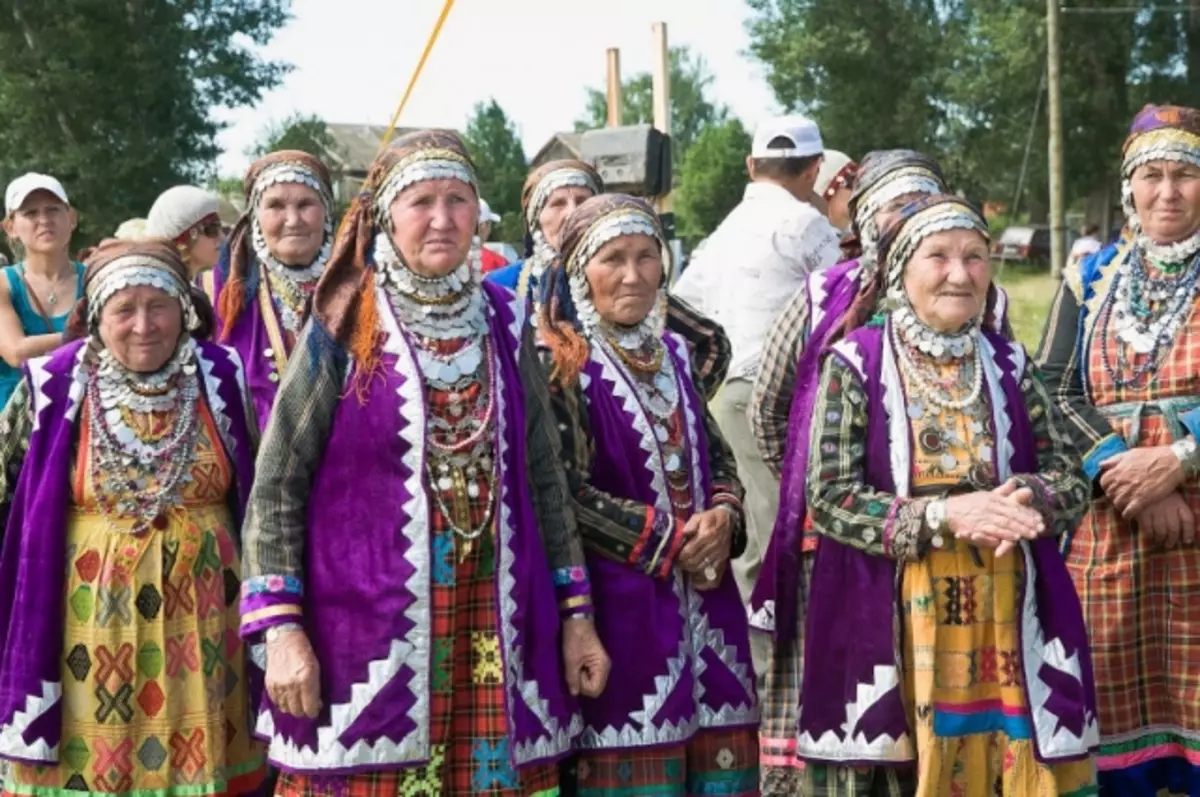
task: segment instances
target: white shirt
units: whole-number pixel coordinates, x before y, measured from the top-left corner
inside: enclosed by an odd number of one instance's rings
[[[1102,242],[1097,238],[1090,236],[1082,236],[1074,242],[1068,256],[1068,262],[1074,262],[1080,260],[1102,248]]]
[[[753,379],[757,372],[765,338],[790,297],[799,289],[810,272],[836,264],[840,258],[839,233],[815,207],[800,201],[783,188],[772,183],[758,182],[747,185],[743,200],[708,238],[672,290],[677,296],[722,325],[733,347],[728,379]]]

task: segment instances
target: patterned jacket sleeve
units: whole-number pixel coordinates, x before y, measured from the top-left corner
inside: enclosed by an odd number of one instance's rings
[[[561,615],[565,617],[590,615],[591,611],[590,584],[587,577],[582,542],[563,464],[564,459],[560,437],[555,428],[555,418],[548,384],[540,363],[531,326],[527,323],[523,330],[518,366],[525,395],[526,423],[526,457],[529,485],[548,562],[552,570]]]
[[[797,375],[797,365],[807,338],[809,314],[807,280],[787,304],[765,340],[760,368],[749,405],[750,425],[765,463],[778,478],[780,474],[788,437],[790,413]]]
[[[0,506],[4,506],[11,502],[28,448],[32,431],[32,408],[27,380],[22,378],[0,414]],[[0,523],[0,539],[5,531]]]
[[[668,298],[667,327],[682,336],[687,343],[697,388],[710,401],[725,381],[731,359],[732,351],[730,342],[722,327],[679,297],[670,294]]]
[[[824,362],[816,407],[814,411],[807,482],[809,513],[815,531],[868,554],[903,560],[917,560],[926,552],[932,535],[924,523],[925,500],[901,498],[864,485],[867,430],[866,395],[858,376],[837,356],[828,356]]]
[[[252,635],[276,625],[300,620],[304,587],[304,554],[307,529],[307,497],[330,432],[348,363],[345,357],[313,320],[304,327],[280,384],[272,414],[262,438],[243,534],[243,554],[242,635]]]
[[[1034,507],[1042,513],[1046,526],[1056,536],[1071,533],[1090,505],[1091,489],[1082,469],[1082,462],[1077,450],[1067,435],[1062,416],[1057,410],[1036,366],[1029,362],[1019,384],[1031,420],[1037,453],[1038,473],[1017,475],[1015,479],[1034,493]]]
[[[1101,463],[1128,448],[1125,443],[1115,432],[1111,424],[1095,407],[1087,395],[1083,384],[1078,331],[1080,314],[1078,298],[1065,279],[1053,302],[1039,349],[1035,358],[1050,395],[1063,419],[1065,434],[1082,456],[1084,471],[1091,480],[1098,481]]]
[[[593,486],[590,481],[595,459],[595,447],[582,389],[577,381],[569,387],[553,379],[550,385],[551,405],[561,439],[563,459],[572,505],[577,518],[585,547],[608,559],[622,563],[658,578],[665,578],[671,574],[675,559],[684,542],[683,524],[670,515],[660,513],[647,504],[615,497]],[[542,350],[541,361],[546,373],[553,373],[553,360],[550,351]]]

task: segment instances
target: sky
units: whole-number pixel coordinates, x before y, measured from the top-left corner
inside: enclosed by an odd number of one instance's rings
[[[475,105],[494,97],[516,125],[530,157],[557,131],[570,130],[584,108],[586,87],[604,88],[607,47],[619,47],[624,79],[651,69],[653,22],[666,21],[670,46],[687,45],[705,58],[715,78],[711,97],[727,106],[751,128],[778,110],[759,65],[744,54],[749,45],[743,23],[748,13],[744,0],[528,0],[456,0],[399,123],[402,127],[464,127]],[[293,63],[294,70],[256,106],[217,113],[229,126],[218,138],[224,152],[217,165],[221,176],[241,176],[250,161],[245,153],[267,125],[296,113],[314,114],[331,123],[387,124],[397,107],[445,0],[292,0],[292,19],[262,51],[266,57]]]

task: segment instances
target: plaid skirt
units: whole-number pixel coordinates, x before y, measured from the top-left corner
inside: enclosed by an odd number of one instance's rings
[[[341,777],[281,773],[276,790],[277,797],[407,797],[468,794],[495,797],[558,797],[558,765],[540,765],[517,770],[511,765],[502,663],[496,619],[494,543],[488,534],[469,544],[450,531],[442,530],[435,534],[432,594],[433,638],[430,685],[432,755],[427,765]]]
[[[699,797],[703,795],[721,795],[725,797],[755,797],[759,796],[758,746],[754,729],[716,729],[700,732],[684,744],[656,748],[610,751],[585,751],[564,767],[564,794],[574,797],[639,797],[644,794],[659,797]]]
[[[766,797],[789,797],[800,794],[800,781],[805,764],[796,754],[798,730],[797,726],[802,682],[805,623],[807,612],[807,585],[811,578],[815,552],[806,551],[801,558],[804,575],[796,610],[797,626],[793,637],[789,642],[773,646],[766,676],[765,688],[761,700],[763,716],[760,734],[762,794]]]
[[[1160,549],[1132,523],[1121,519],[1105,496],[1095,501],[1074,535],[1066,562],[1082,603],[1089,633],[1097,692],[1101,745],[1096,759],[1102,788],[1115,794],[1200,795],[1200,599],[1200,546]],[[1168,399],[1188,400],[1196,395],[1195,376],[1200,360],[1200,313],[1194,311],[1147,388],[1133,389],[1115,385],[1104,366],[1099,343],[1107,335],[1110,349],[1118,345],[1111,330],[1096,330],[1087,362],[1091,396],[1121,437],[1141,448],[1168,445],[1176,438],[1165,417],[1154,410],[1154,403]],[[1190,479],[1180,490],[1193,513],[1200,517],[1200,485]],[[1128,409],[1147,402],[1137,426]]]

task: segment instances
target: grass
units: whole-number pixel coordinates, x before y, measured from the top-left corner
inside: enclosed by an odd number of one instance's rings
[[[996,273],[995,281],[1007,291],[1010,301],[1009,317],[1015,334],[1032,354],[1039,344],[1052,301],[1060,284],[1051,277],[1047,267],[1010,263]]]

